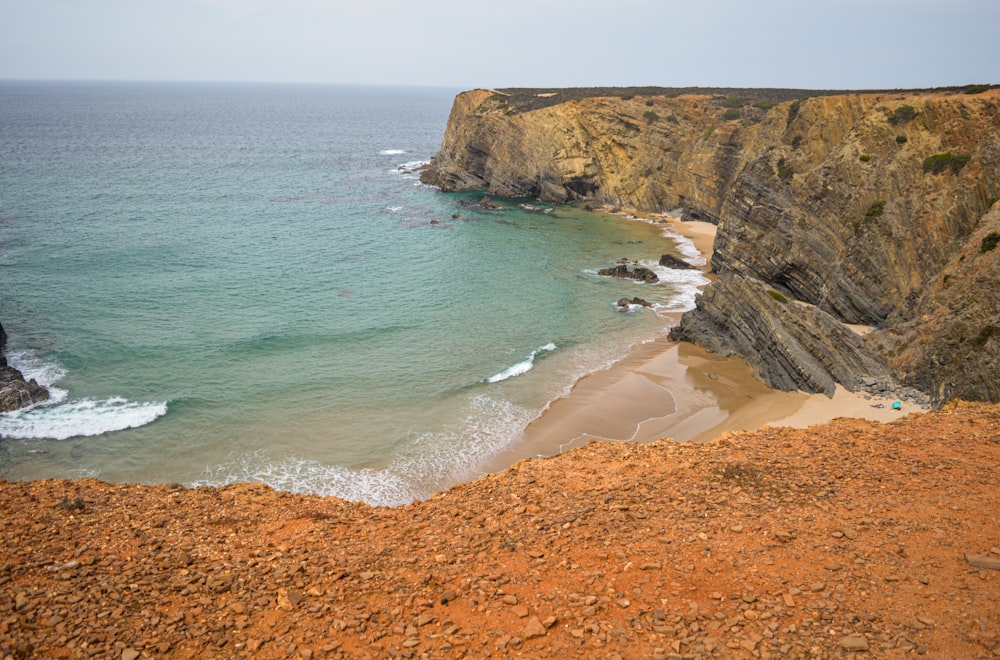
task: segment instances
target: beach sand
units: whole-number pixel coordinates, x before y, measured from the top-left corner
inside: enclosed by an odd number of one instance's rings
[[[909,404],[898,410],[891,409],[892,400],[851,392],[839,386],[834,396],[772,390],[754,377],[751,368],[739,357],[721,357],[687,342],[676,342],[663,338],[643,345],[611,367],[582,378],[567,396],[553,402],[547,410],[526,428],[519,440],[493,461],[490,471],[498,471],[526,456],[550,456],[594,440],[648,442],[667,437],[684,441],[706,441],[732,431],[757,429],[766,426],[806,427],[841,417],[854,417],[887,423],[919,408]],[[684,222],[664,216],[657,221],[667,223],[672,231],[690,239],[708,260],[714,242],[715,226],[702,222]]]

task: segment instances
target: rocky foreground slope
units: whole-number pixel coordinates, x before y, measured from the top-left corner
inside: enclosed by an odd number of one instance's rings
[[[769,429],[729,435],[703,445],[664,440],[650,444],[596,443],[550,459],[523,461],[502,473],[455,487],[427,501],[391,509],[274,491],[260,484],[190,489],[179,486],[114,485],[91,480],[0,483],[0,658],[296,658],[345,657],[708,658],[984,658],[1000,656],[1000,405],[953,403],[940,410],[886,424],[844,419],[807,430]]]
[[[955,397],[1000,402],[1000,207],[1000,90],[972,86],[951,90],[838,94],[783,90],[475,90],[456,97],[441,149],[421,179],[445,190],[484,189],[495,195],[530,196],[555,201],[581,200],[650,212],[680,210],[687,216],[719,224],[712,267],[719,276],[674,334],[720,353],[740,353],[770,386],[831,394],[838,382],[848,388],[915,386],[941,402]],[[875,327],[863,340],[842,331],[844,323]]]

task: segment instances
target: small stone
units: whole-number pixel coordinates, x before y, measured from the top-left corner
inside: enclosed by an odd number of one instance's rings
[[[967,563],[978,568],[993,570],[1000,570],[1000,559],[981,554],[966,552],[965,557]]]
[[[790,608],[795,606],[795,602],[791,593],[785,593],[782,595],[785,606]]]
[[[512,594],[505,594],[501,599],[503,603],[511,605],[515,605],[519,602],[516,596]]]
[[[538,618],[533,616],[527,623],[520,636],[525,640],[528,640],[544,636],[546,635],[547,631],[544,625],[540,622]]]
[[[446,605],[457,598],[457,592],[453,589],[448,589],[442,593],[441,598],[441,604]]]
[[[737,533],[741,533],[745,530],[744,529],[742,525],[733,525],[730,529],[732,532]]]
[[[825,588],[825,583],[820,582],[814,583],[810,585],[810,591],[815,592],[822,592]]]
[[[628,599],[622,598],[616,601],[619,606],[623,608],[627,608],[630,606],[630,602]]]
[[[839,640],[839,645],[844,649],[850,651],[869,651],[869,644],[867,639],[861,634],[856,633],[844,637]]]
[[[131,648],[127,648],[122,651],[121,656],[121,660],[135,660],[141,656],[139,652]]]
[[[527,607],[523,605],[516,605],[511,608],[512,613],[519,618],[523,618],[528,616],[529,611]]]

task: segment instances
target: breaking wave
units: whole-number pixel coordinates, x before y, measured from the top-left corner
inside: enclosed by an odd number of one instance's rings
[[[485,379],[486,383],[496,383],[518,376],[525,374],[533,369],[535,359],[541,353],[554,351],[558,348],[555,344],[551,342],[534,350],[523,360]]]

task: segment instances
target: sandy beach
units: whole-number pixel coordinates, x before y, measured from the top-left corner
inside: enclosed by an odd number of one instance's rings
[[[773,390],[754,377],[751,369],[740,357],[721,357],[687,342],[676,342],[663,338],[644,344],[610,368],[581,378],[567,397],[554,401],[544,413],[527,427],[520,439],[494,461],[492,467],[498,470],[526,456],[550,456],[594,440],[648,442],[667,437],[684,441],[707,441],[728,432],[757,429],[766,426],[807,427],[841,417],[862,418],[885,423],[920,409],[908,403],[899,410],[891,409],[892,400],[851,392],[839,386],[834,396]],[[651,219],[668,225],[671,231],[690,239],[708,262],[715,239],[715,226],[710,223],[683,221],[666,215]]]

